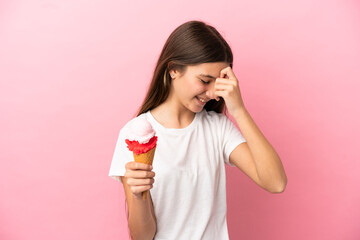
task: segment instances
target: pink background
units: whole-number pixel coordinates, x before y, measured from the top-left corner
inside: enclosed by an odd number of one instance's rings
[[[124,192],[121,184],[107,177],[119,130],[135,113],[143,98],[162,47],[170,33],[179,25],[189,20],[202,20],[216,27],[230,44],[234,53],[234,68],[246,106],[256,123],[280,155],[288,177],[287,189],[281,194],[271,194],[260,188],[236,168],[227,168],[228,223],[230,239],[259,240],[301,240],[305,239],[350,240],[360,239],[360,148],[359,144],[360,36],[360,3],[354,0],[238,1],[99,1],[54,1],[35,0],[31,1],[0,1],[0,164],[0,239],[12,240],[67,239],[128,239],[126,218],[124,208]]]

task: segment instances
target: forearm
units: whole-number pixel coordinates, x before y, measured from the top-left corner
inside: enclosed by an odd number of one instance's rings
[[[148,191],[146,200],[143,200],[141,196],[136,198],[134,194],[131,201],[132,201],[131,205],[131,209],[129,209],[129,213],[128,224],[131,234],[133,240],[140,240],[153,239],[155,235],[156,231],[156,221],[152,214],[152,205],[150,196],[150,192]]]
[[[279,192],[283,191],[285,187],[287,182],[287,178],[281,161],[278,155],[275,150],[267,140],[264,136],[251,117],[248,111],[244,107],[237,112],[235,116],[233,116],[242,133],[246,140],[254,160],[259,178],[263,185],[263,186],[273,192]]]

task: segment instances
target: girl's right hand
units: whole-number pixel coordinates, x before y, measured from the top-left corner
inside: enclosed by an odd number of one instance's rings
[[[124,177],[126,177],[127,183],[129,186],[131,191],[137,198],[141,198],[142,196],[142,192],[146,191],[152,188],[153,187],[155,172],[151,171],[153,166],[146,164],[133,161],[132,162],[128,162],[125,166],[126,170]]]

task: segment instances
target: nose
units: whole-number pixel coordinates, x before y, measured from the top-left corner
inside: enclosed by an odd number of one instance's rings
[[[210,98],[211,99],[215,99],[215,95],[214,84],[212,83],[208,85],[206,92],[206,96]]]

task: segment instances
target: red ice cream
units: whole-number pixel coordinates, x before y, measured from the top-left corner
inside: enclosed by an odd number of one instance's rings
[[[125,142],[126,142],[128,146],[126,147],[131,151],[132,151],[136,154],[146,153],[147,152],[156,146],[157,138],[157,136],[153,136],[149,141],[150,142],[142,144],[135,140],[133,141],[128,140],[130,139],[126,139]]]

